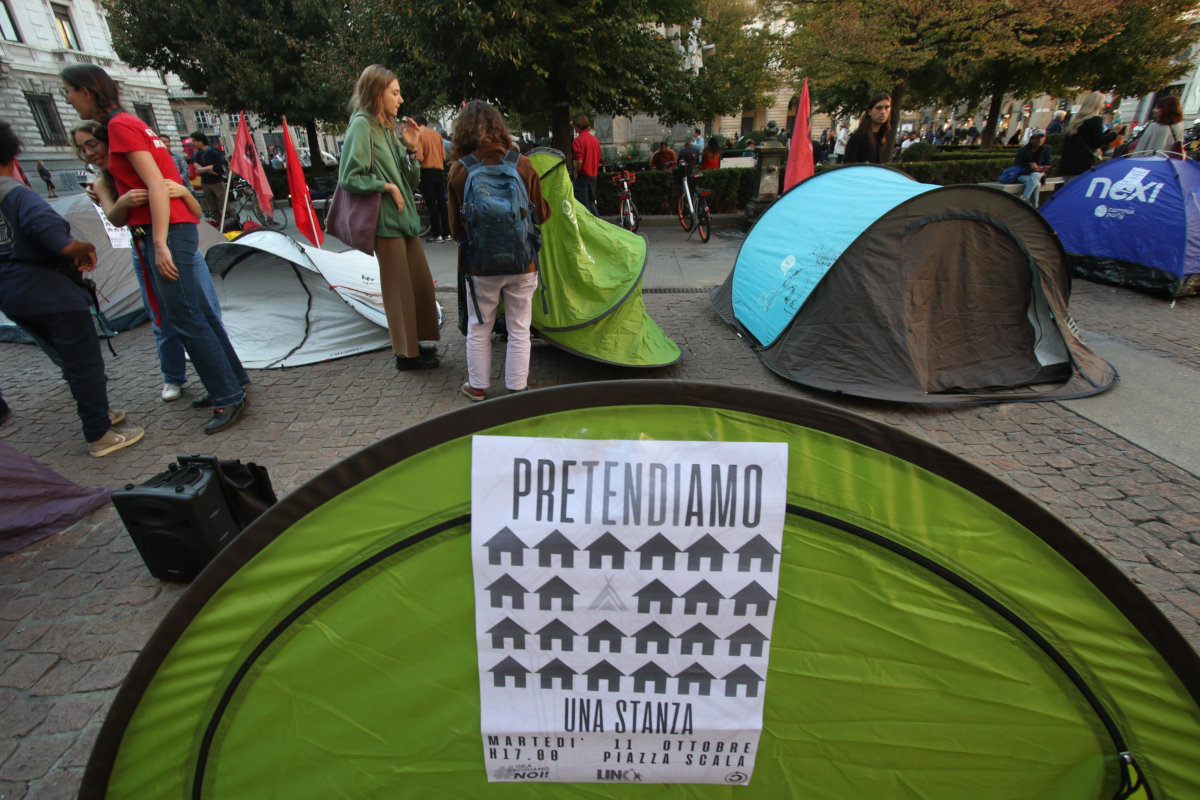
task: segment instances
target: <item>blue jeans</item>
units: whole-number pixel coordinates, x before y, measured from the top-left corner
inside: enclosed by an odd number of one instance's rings
[[[155,296],[158,307],[157,317],[147,289],[146,266],[142,264],[138,251],[138,245],[132,245],[133,269],[140,288],[144,308],[150,320],[155,336],[158,356],[163,382],[183,386],[187,381],[185,349],[182,341],[170,322],[169,316],[164,304]],[[201,288],[220,319],[220,309],[210,273],[206,266],[196,275]],[[148,269],[155,270],[152,263]]]
[[[198,231],[196,223],[174,223],[169,226],[167,244],[179,275],[178,280],[168,280],[153,267],[150,271],[154,289],[174,328],[191,358],[196,372],[211,398],[214,408],[222,408],[242,402],[246,396],[242,387],[249,385],[250,381],[224,329],[215,303],[210,301],[203,288],[204,280],[212,284],[207,265],[198,248]],[[146,264],[156,264],[153,240],[147,235],[139,241]]]
[[[93,319],[90,311],[69,311],[43,314],[29,317],[10,315],[13,320],[55,351],[61,360],[61,366],[75,402],[85,438],[90,443],[102,438],[110,426],[105,367]]]
[[[1041,173],[1035,171],[1028,174],[1018,176],[1018,182],[1024,185],[1022,198],[1029,202],[1035,208],[1038,206],[1039,194],[1042,177]]]

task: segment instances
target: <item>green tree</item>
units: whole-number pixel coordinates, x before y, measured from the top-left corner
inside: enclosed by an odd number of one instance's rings
[[[330,42],[330,29],[345,22],[345,7],[321,0],[214,0],[200,5],[180,0],[162,0],[151,4],[140,0],[103,0],[117,54],[132,66],[174,72],[192,89],[206,95],[215,108],[232,113],[245,108],[275,123],[285,116],[307,127],[310,153],[318,154],[317,120],[343,120],[349,88],[340,74],[332,76],[310,69],[311,56]]]
[[[1130,58],[1116,58],[1126,73],[1119,79],[1132,87],[1143,76],[1162,75],[1159,52],[1178,53],[1175,41],[1164,32],[1180,24],[1174,19],[1176,5],[1188,5],[1187,0],[1134,0],[1116,5],[1102,0],[987,0],[983,2],[946,2],[942,0],[900,0],[883,4],[861,0],[780,0],[773,8],[776,15],[789,23],[779,42],[784,63],[795,75],[809,75],[815,101],[825,109],[858,114],[873,91],[890,90],[895,108],[965,102],[969,107],[991,98],[986,135],[993,133],[1000,103],[1006,93],[1024,93],[1119,76],[1104,60],[1125,36]],[[1163,39],[1139,61],[1137,48],[1154,35]]]
[[[496,0],[486,4],[441,0],[381,7],[371,0],[353,0],[362,11],[354,14],[355,26],[340,31],[337,53],[355,53],[360,64],[369,58],[391,66],[401,77],[407,108],[430,109],[480,96],[495,103],[507,114],[518,115],[525,124],[551,128],[555,146],[570,152],[572,113],[580,111],[620,115],[640,111],[660,116],[666,123],[695,121],[731,111],[760,96],[770,70],[762,53],[750,65],[740,60],[765,42],[741,23],[754,19],[755,6],[744,0],[654,0],[639,2],[632,0]],[[715,43],[716,51],[705,55],[705,67],[697,72],[681,69],[691,36],[694,48]]]

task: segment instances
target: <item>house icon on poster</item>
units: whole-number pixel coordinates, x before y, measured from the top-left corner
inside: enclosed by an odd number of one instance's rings
[[[715,677],[697,663],[693,663],[676,676],[678,692],[682,695],[689,695],[694,686],[697,695],[708,696],[711,692],[711,685]]]
[[[667,630],[657,623],[652,622],[632,635],[635,641],[635,652],[641,654],[647,653],[653,644],[654,652],[658,654],[667,654],[672,636]]]
[[[603,691],[614,692],[620,692],[620,679],[624,674],[606,660],[602,660],[584,672],[587,677],[587,690],[592,691],[601,691],[601,682],[607,687]]]
[[[528,671],[524,666],[511,657],[507,657],[489,670],[493,673],[494,687],[499,688],[505,688],[509,677],[513,679],[513,688],[526,688]]]
[[[524,596],[526,591],[522,585],[510,576],[506,574],[485,588],[490,593],[490,604],[492,608],[503,608],[505,598],[511,600],[511,609],[520,610],[524,608]]]
[[[761,535],[756,535],[735,551],[738,555],[738,572],[748,572],[752,570],[752,561],[759,560],[759,572],[770,572],[773,568],[774,558],[780,551],[774,547]]]
[[[603,561],[606,556],[610,559],[610,565],[612,569],[623,569],[625,555],[630,549],[613,535],[607,531],[585,548],[589,553],[589,569],[604,569]]]
[[[713,655],[715,651],[715,646],[718,636],[704,625],[697,623],[679,636],[682,646],[681,652],[684,656],[693,654],[695,648],[699,646],[701,655]]]
[[[540,649],[544,651],[550,651],[554,649],[554,643],[558,642],[561,650],[569,652],[573,650],[573,640],[576,634],[569,626],[559,620],[555,619],[537,631]]]
[[[553,610],[553,604],[556,599],[562,611],[573,611],[574,595],[579,593],[559,577],[554,577],[535,591],[539,596],[539,609],[543,611]]]
[[[748,609],[753,608],[753,613],[758,616],[768,616],[770,605],[774,598],[756,582],[752,582],[731,597],[735,601],[734,616],[746,616]]]
[[[602,621],[584,634],[587,640],[589,652],[601,652],[601,645],[606,643],[608,653],[621,653],[621,640],[625,635],[614,625],[607,621]]]
[[[676,596],[673,591],[660,581],[656,579],[633,594],[638,598],[638,606],[637,613],[652,613],[651,606],[657,602],[659,613],[671,613],[673,601]]]
[[[684,550],[688,553],[687,566],[687,571],[701,571],[704,559],[709,561],[709,571],[721,571],[724,555],[729,551],[723,546],[710,534],[705,535]]]
[[[683,593],[685,615],[694,615],[699,613],[698,609],[703,606],[706,614],[712,616],[717,615],[719,611],[720,601],[724,599],[720,592],[707,582],[702,580],[690,589]]]
[[[675,569],[675,561],[680,549],[660,532],[636,549],[640,554],[640,569],[646,570],[653,569],[654,559],[658,558],[661,562],[661,569],[669,571]]]
[[[747,666],[743,665],[729,673],[724,677],[726,697],[737,697],[739,687],[744,688],[744,697],[757,697],[759,684],[763,681],[756,673]]]
[[[497,649],[504,649],[506,640],[511,640],[513,649],[525,649],[525,637],[529,634],[525,629],[510,618],[507,617],[487,631],[492,637],[492,648]]]
[[[653,662],[649,662],[632,673],[634,680],[634,693],[646,693],[651,686],[655,694],[665,694],[667,690],[667,682],[670,676],[662,667]]]
[[[534,547],[538,552],[538,562],[540,567],[553,567],[553,560],[556,555],[559,561],[559,566],[563,568],[572,568],[574,564],[574,555],[578,547],[571,542],[566,536],[556,529]]]
[[[743,650],[747,648],[749,657],[760,657],[763,653],[763,645],[768,641],[768,637],[763,634],[753,626],[748,624],[726,637],[729,643],[729,655],[733,657],[744,656]]]
[[[506,526],[482,545],[488,549],[489,565],[501,565],[503,555],[508,554],[511,566],[522,566],[525,544]]]
[[[575,671],[556,658],[537,671],[541,679],[540,684],[542,689],[552,689],[554,681],[558,680],[561,689],[572,689]]]

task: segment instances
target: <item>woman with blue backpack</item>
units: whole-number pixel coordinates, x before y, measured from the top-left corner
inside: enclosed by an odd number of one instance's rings
[[[396,135],[397,112],[403,101],[396,75],[381,65],[370,65],[359,76],[350,104],[353,110],[344,143],[338,181],[342,191],[368,198],[378,205],[377,215],[371,213],[374,223],[374,250],[379,263],[381,293],[397,370],[418,370],[434,368],[439,364],[435,345],[420,345],[420,341],[437,341],[440,337],[433,281],[419,235],[420,223],[412,189],[418,183],[420,166],[415,157],[418,143],[418,127],[412,117],[399,119],[400,143]]]
[[[538,284],[537,251],[541,241],[537,226],[550,218],[551,210],[541,191],[540,178],[532,163],[515,148],[506,122],[496,108],[480,99],[469,102],[455,122],[448,185],[450,230],[459,244],[458,270],[466,277],[467,299],[466,351],[469,378],[461,390],[472,401],[485,400],[491,377],[491,334],[499,304],[502,298],[508,336],[504,382],[509,391],[525,391],[528,379],[533,295]]]

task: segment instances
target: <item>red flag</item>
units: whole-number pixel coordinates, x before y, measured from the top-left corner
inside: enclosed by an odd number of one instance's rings
[[[794,130],[789,143],[788,163],[786,168],[783,191],[814,174],[814,163],[811,136],[810,102],[807,77],[805,78],[796,116]]]
[[[272,206],[273,194],[245,121],[244,110],[239,114],[239,124],[233,151],[229,159],[229,169],[243,178],[250,184],[257,196],[259,205],[267,219],[272,216]]]
[[[283,118],[283,130],[286,159],[286,169],[292,208],[298,230],[319,248],[323,241],[323,235],[314,210],[300,159],[291,138],[286,118]]]

